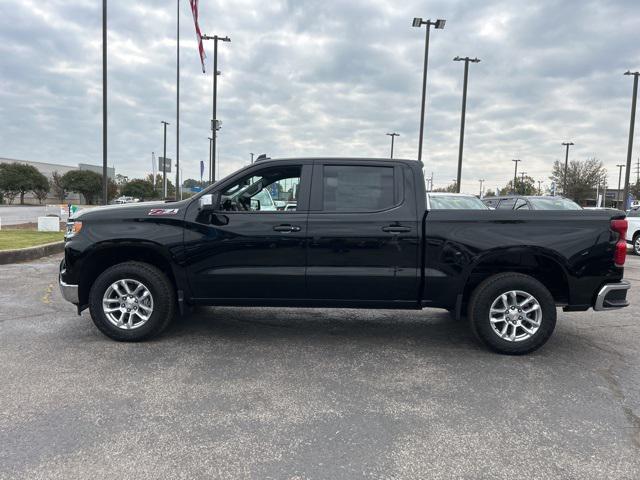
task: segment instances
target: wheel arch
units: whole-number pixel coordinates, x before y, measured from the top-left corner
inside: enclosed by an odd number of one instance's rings
[[[469,268],[463,292],[463,304],[468,301],[474,289],[484,280],[499,273],[513,272],[528,275],[541,282],[549,290],[557,305],[566,305],[570,303],[570,297],[569,278],[563,261],[554,252],[544,249],[522,248],[511,248],[491,251],[477,258],[475,262]]]
[[[93,284],[99,275],[111,266],[129,261],[134,261],[146,263],[156,267],[166,274],[175,289],[185,289],[180,279],[180,273],[176,274],[169,252],[162,246],[153,242],[119,242],[115,244],[111,242],[103,242],[95,245],[91,252],[83,260],[79,280],[79,305],[82,310],[88,305],[89,293]]]

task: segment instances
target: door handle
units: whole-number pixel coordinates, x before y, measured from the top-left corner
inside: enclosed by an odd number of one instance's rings
[[[392,233],[403,233],[410,232],[411,228],[409,227],[397,225],[390,225],[388,226],[382,227],[382,231]]]
[[[297,232],[301,230],[301,227],[294,225],[282,224],[284,225],[277,225],[273,227],[273,230],[279,232]]]

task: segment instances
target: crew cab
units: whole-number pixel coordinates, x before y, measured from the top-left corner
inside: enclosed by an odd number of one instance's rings
[[[177,312],[183,313],[195,305],[379,308],[400,309],[446,308],[455,319],[467,318],[476,337],[488,347],[500,353],[523,354],[541,347],[554,332],[557,306],[567,311],[604,310],[626,307],[629,284],[623,278],[627,221],[622,211],[527,211],[455,208],[433,208],[427,205],[422,164],[412,160],[303,158],[265,160],[249,165],[187,200],[100,207],[78,214],[69,221],[59,279],[62,295],[77,306],[78,314],[88,307],[94,324],[107,336],[120,341],[139,341],[161,333]],[[294,207],[286,210],[262,210],[260,198],[268,188]]]

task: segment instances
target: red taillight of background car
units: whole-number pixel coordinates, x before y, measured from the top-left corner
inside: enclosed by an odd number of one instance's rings
[[[614,255],[614,262],[617,267],[621,267],[625,264],[627,248],[626,241],[626,234],[628,226],[628,223],[626,219],[616,219],[611,221],[611,228],[614,232],[618,233],[618,239],[615,246]]]

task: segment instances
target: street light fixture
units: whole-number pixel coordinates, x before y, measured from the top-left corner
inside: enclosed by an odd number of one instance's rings
[[[563,192],[563,196],[567,198],[567,179],[568,165],[568,161],[569,147],[574,145],[574,143],[572,142],[563,142],[562,145],[566,147],[565,164],[564,173]]]
[[[213,140],[212,140],[210,168],[209,173],[209,179],[210,183],[215,182],[216,145],[216,128],[218,124],[217,117],[217,78],[219,74],[217,66],[218,41],[229,42],[232,40],[227,36],[223,37],[216,35],[211,36],[207,35],[201,35],[202,40],[214,40],[213,77],[213,102],[211,127]]]
[[[386,133],[386,135],[391,137],[391,143],[390,158],[393,159],[394,145],[394,139],[396,136],[400,136],[400,134],[393,132],[391,133]]]
[[[466,111],[467,88],[468,82],[468,75],[469,63],[479,63],[480,59],[477,58],[463,57],[456,56],[452,61],[464,61],[464,73],[463,94],[461,116],[458,163],[457,176],[457,192],[460,192],[462,161],[463,151],[464,135]]]
[[[627,201],[629,194],[629,186],[631,166],[633,143],[635,120],[637,98],[638,86],[638,77],[640,73],[639,71],[632,72],[628,71],[623,75],[632,75],[634,78],[632,101],[630,124],[627,156],[624,189],[624,196],[623,200],[624,204],[625,211],[627,207]]]
[[[419,136],[418,157],[418,161],[422,161],[423,132],[424,128],[426,93],[427,75],[430,29],[432,25],[437,29],[443,29],[447,20],[439,19],[434,22],[430,20],[424,20],[421,18],[417,17],[413,19],[412,27],[420,28],[422,25],[426,25],[425,47],[424,60],[422,93],[421,112]]]

